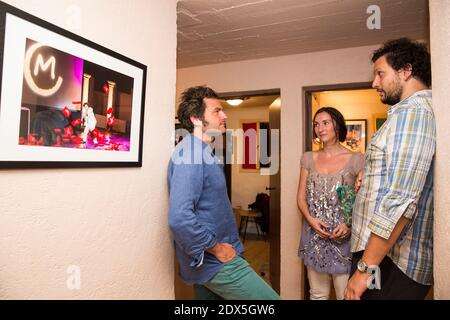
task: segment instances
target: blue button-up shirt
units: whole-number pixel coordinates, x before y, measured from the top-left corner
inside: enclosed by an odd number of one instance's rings
[[[244,250],[239,238],[236,222],[228,196],[223,166],[206,143],[192,135],[187,135],[176,147],[169,163],[168,172],[169,198],[169,225],[173,235],[176,253],[180,266],[180,275],[182,280],[189,284],[203,284],[210,280],[224,265],[213,255],[205,251],[218,243],[225,242],[231,244],[239,256]]]

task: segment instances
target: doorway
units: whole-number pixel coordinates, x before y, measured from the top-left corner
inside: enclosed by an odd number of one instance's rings
[[[248,205],[254,202],[258,193],[266,193],[270,198],[270,206],[268,210],[268,228],[261,230],[261,220],[247,221],[246,230],[241,230],[241,239],[245,248],[244,257],[256,272],[279,293],[280,281],[280,167],[274,174],[270,176],[272,163],[267,164],[259,155],[261,150],[260,146],[263,139],[266,139],[268,147],[267,156],[272,157],[276,154],[278,158],[277,163],[278,168],[280,161],[280,141],[274,146],[269,142],[278,137],[264,136],[259,134],[265,130],[269,133],[271,129],[280,130],[280,116],[281,108],[280,89],[272,89],[268,90],[220,93],[219,98],[227,116],[227,133],[224,138],[224,146],[232,149],[231,160],[225,151],[220,154],[224,156],[224,171],[229,197],[233,208],[248,209]],[[242,163],[237,155],[244,145],[238,143],[235,131],[244,128],[246,124],[253,126],[258,134],[256,150],[259,158],[251,167],[245,167],[245,155]],[[178,264],[175,257],[175,299],[189,300],[194,298],[194,288],[185,284],[178,277]],[[226,101],[234,98],[243,100],[238,106],[232,106]],[[238,210],[234,210],[238,228],[241,220]]]
[[[304,88],[305,107],[304,112],[304,126],[305,130],[304,151],[316,151],[320,149],[320,145],[314,141],[312,133],[312,122],[315,112],[322,107],[333,107],[339,110],[343,115],[347,125],[348,133],[346,139],[342,145],[354,152],[364,153],[370,140],[373,135],[383,123],[387,116],[388,106],[380,102],[380,98],[375,89],[372,89],[370,81],[366,83],[356,83],[307,87]],[[309,299],[309,283],[307,277],[307,270],[303,266],[303,287],[305,299]],[[330,298],[335,298],[334,289],[332,288]]]
[[[241,226],[241,209],[248,210],[249,205],[266,195],[269,203],[265,213],[258,223],[248,223],[242,226],[241,236],[245,249],[244,256],[255,271],[279,293],[280,283],[280,163],[280,123],[281,101],[279,88],[269,90],[223,93],[219,95],[228,117],[227,122],[227,130],[241,130],[246,133],[246,128],[255,129],[257,140],[256,145],[253,149],[257,154],[255,163],[247,163],[246,157],[251,153],[251,147],[247,148],[244,137],[243,145],[237,144],[236,133],[232,140],[234,160],[231,171],[233,177],[226,182],[231,186],[231,199],[232,205],[235,209],[237,224]],[[233,106],[228,103],[235,98],[243,101],[237,106]],[[268,162],[263,160],[264,155],[271,157],[272,161]],[[239,159],[239,153],[243,153],[243,159]],[[267,132],[267,136],[260,133]],[[276,146],[272,141],[277,141]]]

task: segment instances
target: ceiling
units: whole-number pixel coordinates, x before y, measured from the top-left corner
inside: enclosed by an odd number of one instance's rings
[[[178,68],[201,65],[302,53],[368,45],[379,44],[389,39],[405,36],[415,39],[429,39],[428,18],[428,0],[422,0],[179,0],[177,7],[178,40],[177,59]],[[374,14],[366,12],[370,5],[378,5],[380,9],[381,29],[372,31],[367,28],[367,19]]]

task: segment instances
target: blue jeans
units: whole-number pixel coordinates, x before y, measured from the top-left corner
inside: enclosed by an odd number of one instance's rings
[[[224,264],[223,268],[208,282],[203,285],[194,285],[195,294],[196,300],[215,300],[219,299],[232,300],[281,300],[280,296],[256,273],[242,257],[238,256],[232,260]]]

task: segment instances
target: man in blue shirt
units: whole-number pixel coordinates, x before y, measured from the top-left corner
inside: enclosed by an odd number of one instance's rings
[[[182,125],[189,133],[176,147],[169,163],[168,172],[169,196],[169,225],[173,235],[176,253],[180,267],[180,278],[188,284],[194,284],[196,299],[280,299],[275,291],[261,279],[241,256],[244,249],[240,240],[234,216],[228,196],[222,163],[214,154],[210,144],[226,130],[225,122],[227,118],[215,92],[207,87],[192,87],[183,92],[178,111],[178,118]]]

